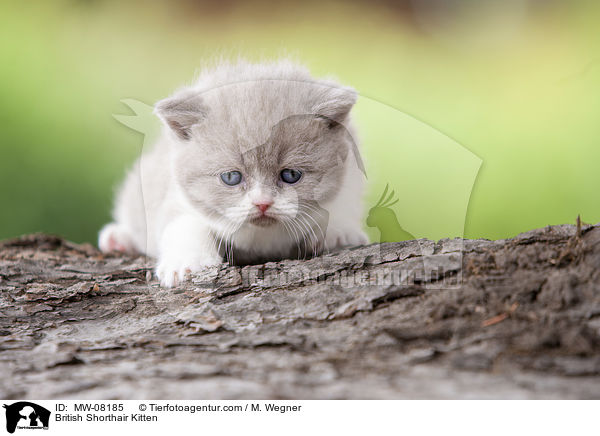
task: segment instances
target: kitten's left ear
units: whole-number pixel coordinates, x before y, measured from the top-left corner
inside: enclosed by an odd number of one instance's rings
[[[179,139],[186,140],[190,139],[192,126],[200,122],[206,117],[208,110],[198,92],[192,89],[187,89],[177,93],[173,96],[158,102],[155,107],[155,112],[164,123],[176,134]]]
[[[318,103],[314,105],[312,109],[313,113],[326,119],[332,121],[332,124],[340,123],[344,121],[357,100],[357,94],[354,89],[347,87],[330,87],[325,93]]]

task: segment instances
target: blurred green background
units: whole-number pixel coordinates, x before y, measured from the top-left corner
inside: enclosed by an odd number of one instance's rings
[[[242,56],[255,60],[290,54],[308,66],[317,75],[332,74],[357,89],[366,100],[396,111],[405,122],[403,141],[427,142],[419,133],[424,126],[462,146],[471,157],[465,175],[463,203],[452,205],[463,218],[465,237],[503,238],[547,224],[573,223],[578,213],[588,223],[600,222],[600,170],[600,3],[592,1],[509,0],[501,1],[447,0],[312,2],[271,4],[260,1],[91,1],[1,2],[0,13],[0,239],[37,231],[57,233],[76,241],[95,241],[98,229],[109,220],[113,191],[142,147],[142,135],[118,123],[111,115],[132,113],[119,100],[131,98],[152,104],[182,84],[191,82],[197,70],[216,56]],[[403,156],[373,105],[359,103],[356,114],[365,139],[363,147],[369,175],[369,204],[374,206],[387,182],[396,189],[401,201],[393,207],[400,218],[403,213],[403,187],[429,180],[443,190],[453,188],[435,166],[422,168],[420,181],[400,164]],[[463,226],[437,226],[446,218],[425,199],[410,203],[413,222],[423,218],[426,225],[409,224],[407,229],[417,237],[459,236]],[[446,165],[462,172],[460,156]],[[468,181],[476,176],[472,191]]]

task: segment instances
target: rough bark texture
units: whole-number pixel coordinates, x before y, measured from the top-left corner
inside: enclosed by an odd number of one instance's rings
[[[55,237],[36,235],[0,242],[0,398],[79,398],[102,399],[194,398],[213,399],[269,398],[290,399],[327,398],[600,398],[600,226],[555,226],[529,232],[507,241],[472,240],[412,241],[360,247],[305,261],[287,261],[243,268],[223,266],[194,277],[192,282],[172,290],[161,289],[151,277],[151,259],[102,254],[89,245],[77,245]],[[400,283],[392,277],[399,272],[408,273],[408,279]]]

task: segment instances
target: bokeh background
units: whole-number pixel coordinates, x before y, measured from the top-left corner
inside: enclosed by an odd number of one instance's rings
[[[461,229],[466,237],[502,238],[548,224],[573,223],[579,213],[585,222],[600,222],[600,3],[595,1],[503,0],[306,1],[274,4],[264,1],[153,1],[72,0],[66,1],[2,1],[0,10],[0,239],[38,231],[57,233],[76,241],[95,242],[98,229],[109,219],[114,189],[142,148],[142,135],[117,122],[112,114],[132,114],[120,100],[130,98],[152,104],[193,78],[197,70],[217,56],[241,56],[255,60],[291,55],[307,65],[317,75],[333,75],[357,89],[362,96],[415,121],[415,131],[407,121],[402,141],[426,142],[418,134],[423,125],[452,140],[478,159],[473,186],[455,188],[469,191],[466,203],[456,206],[467,214]],[[369,173],[368,204],[375,205],[386,182],[396,188],[400,201],[393,208],[400,217],[403,212],[403,187],[429,179],[443,189],[453,188],[435,168],[421,168],[423,176],[417,181],[401,166],[402,154],[372,105],[359,103],[356,113],[364,138],[363,150]],[[437,215],[414,236],[457,236],[456,226],[447,231],[434,224],[442,219],[439,210],[428,210],[430,200],[424,198],[420,216]],[[461,171],[460,162],[449,160],[446,165]]]

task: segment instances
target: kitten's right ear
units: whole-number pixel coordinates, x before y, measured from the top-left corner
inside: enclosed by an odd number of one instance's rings
[[[330,87],[321,93],[319,102],[313,106],[312,113],[329,121],[330,126],[335,126],[344,121],[357,100],[357,94],[354,89],[347,87]]]
[[[206,117],[208,110],[204,104],[202,99],[198,92],[191,89],[188,89],[177,93],[173,96],[160,101],[155,106],[155,112],[162,121],[182,140],[189,140],[191,136],[191,128]]]

